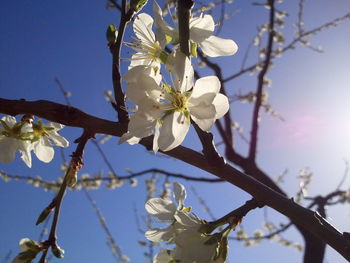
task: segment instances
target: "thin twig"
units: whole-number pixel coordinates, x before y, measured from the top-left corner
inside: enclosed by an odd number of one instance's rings
[[[101,226],[107,236],[107,243],[110,247],[113,255],[115,256],[117,260],[122,262],[126,262],[123,254],[120,248],[116,243],[108,227],[105,219],[101,211],[98,207],[96,202],[91,196],[86,189],[83,189],[83,191],[88,200],[92,207],[95,211]]]
[[[120,57],[122,42],[126,26],[131,19],[134,13],[133,9],[126,10],[126,0],[122,0],[122,8],[120,16],[120,21],[119,25],[118,34],[116,41],[110,45],[110,50],[113,56],[112,63],[112,76],[114,92],[115,99],[117,106],[118,120],[123,123],[127,123],[129,120],[128,113],[125,106],[125,95],[122,90],[122,81],[120,69]]]
[[[265,75],[266,75],[269,68],[272,57],[271,56],[273,48],[273,40],[275,33],[274,25],[275,19],[275,13],[274,0],[269,0],[270,11],[269,18],[268,40],[266,50],[266,57],[264,62],[263,67],[259,74],[258,78],[258,82],[256,96],[257,97],[254,108],[253,112],[252,123],[250,143],[249,152],[249,160],[255,160],[256,156],[257,146],[258,140],[257,136],[258,136],[260,113],[260,107],[261,109],[263,91]]]
[[[289,50],[293,50],[294,49],[296,44],[302,40],[305,37],[312,35],[321,31],[327,28],[336,26],[337,25],[341,22],[345,20],[350,19],[350,13],[348,13],[343,16],[337,18],[325,23],[320,26],[310,30],[306,31],[305,31],[298,37],[294,39],[277,53],[273,51],[272,58],[278,57],[276,56],[279,55]],[[259,64],[260,66],[260,63],[256,63],[252,65],[243,69],[242,69],[236,73],[224,79],[223,78],[223,82],[227,82],[236,78],[248,72],[254,71]]]
[[[54,214],[48,239],[44,243],[47,247],[44,251],[38,263],[45,263],[46,256],[49,249],[47,248],[57,246],[57,237],[56,232],[62,201],[66,191],[67,186],[67,182],[68,176],[70,169],[73,169],[73,166],[82,165],[82,159],[83,153],[85,146],[89,139],[94,135],[84,129],[83,135],[78,139],[76,141],[78,144],[75,151],[72,155],[72,160],[71,162],[72,168],[68,168],[63,181],[61,185],[60,189],[57,195],[53,200],[54,204]]]

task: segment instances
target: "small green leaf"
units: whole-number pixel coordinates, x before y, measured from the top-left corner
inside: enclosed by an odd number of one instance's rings
[[[117,38],[118,34],[118,32],[116,26],[112,24],[110,24],[107,29],[106,32],[106,38],[108,42],[108,43],[113,42],[115,42]]]

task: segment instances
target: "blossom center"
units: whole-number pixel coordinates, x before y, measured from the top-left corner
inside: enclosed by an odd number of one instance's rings
[[[187,103],[187,99],[184,95],[177,91],[173,96],[171,102],[174,108],[179,111],[184,111],[186,109]]]

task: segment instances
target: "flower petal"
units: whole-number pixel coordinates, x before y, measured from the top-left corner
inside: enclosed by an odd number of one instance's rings
[[[153,8],[154,22],[156,26],[159,30],[160,31],[164,32],[163,37],[164,38],[165,38],[165,35],[168,35],[174,38],[178,38],[178,33],[164,21],[163,17],[162,10],[156,1],[154,0],[153,3]],[[165,41],[165,39],[160,39],[161,43]]]
[[[32,144],[31,144],[27,142],[22,142],[22,144],[19,150],[21,154],[21,158],[30,169],[32,165],[31,151],[32,149]]]
[[[17,151],[18,147],[18,143],[16,139],[7,137],[4,137],[0,139],[0,162],[3,163],[7,163],[12,162],[15,158],[15,152]]]
[[[195,98],[199,98],[201,96],[205,94],[211,93],[215,93],[215,94],[219,92],[221,85],[220,80],[215,76],[208,76],[199,79],[196,81],[191,94],[191,99]],[[212,102],[211,100],[210,103]]]
[[[136,66],[129,70],[124,77],[124,80],[127,82],[126,95],[133,103],[137,104],[147,96],[151,96],[155,98],[159,97],[161,93],[161,90],[158,84],[156,79],[149,75],[154,68],[142,66]]]
[[[148,66],[152,68],[160,68],[160,63],[156,61],[149,56],[145,56],[145,54],[141,52],[136,52],[138,53],[133,54],[131,58],[131,62],[129,66],[129,70],[130,69],[137,66],[142,65]]]
[[[182,93],[192,88],[194,77],[194,71],[190,60],[185,54],[180,51],[180,49],[175,49],[169,56],[166,63],[166,70],[175,76],[174,83],[175,89],[180,91]]]
[[[209,131],[214,123],[216,119],[216,109],[214,105],[212,104],[209,105],[205,103],[201,103],[191,108],[190,109],[191,117],[194,122],[204,131]]]
[[[199,43],[199,45],[201,48],[204,54],[210,57],[227,56],[235,54],[237,52],[238,48],[237,44],[232,40],[230,39],[225,39],[214,36],[210,36],[210,37],[206,39]]]
[[[47,138],[41,137],[38,142],[34,145],[34,152],[39,160],[47,163],[51,161],[53,158],[54,154],[54,150],[50,144],[49,140]]]
[[[152,30],[153,20],[153,18],[149,15],[145,13],[142,13],[137,16],[136,17],[133,24],[133,28],[134,32],[138,39],[145,43],[153,43],[157,40],[155,40],[155,36]]]
[[[214,105],[216,110],[216,119],[218,119],[222,117],[228,112],[229,108],[229,103],[228,98],[224,95],[220,93],[218,93],[215,98],[213,102]]]
[[[17,122],[15,117],[8,115],[5,116],[0,119],[3,120],[11,129],[16,123]]]
[[[171,240],[174,234],[175,233],[171,230],[173,229],[172,226],[167,227],[169,228],[161,229],[160,228],[152,229],[148,230],[145,234],[145,237],[149,240],[153,242],[158,242]]]
[[[120,138],[118,142],[120,144],[121,144],[125,142],[129,142],[127,143],[131,145],[138,144],[141,139],[142,138],[135,137],[132,133],[128,132],[126,133],[124,133]]]
[[[201,222],[199,219],[192,214],[186,212],[178,211],[177,211],[174,216],[177,222],[183,226],[184,226],[187,228],[194,228],[193,230],[197,232],[202,223]]]
[[[214,20],[213,19],[211,15],[205,14],[207,15],[196,17],[190,20],[190,39],[196,43],[200,43],[211,36],[214,30],[215,26]]]
[[[178,208],[181,209],[182,209],[184,205],[184,201],[186,197],[186,191],[185,187],[181,184],[177,182],[174,182],[173,184],[174,192],[173,192],[175,200],[176,200],[178,204]]]
[[[52,140],[56,146],[64,147],[68,147],[69,145],[69,141],[67,140],[62,136],[55,131],[51,130],[53,131],[47,131],[47,133]]]
[[[176,147],[181,144],[185,137],[189,129],[190,125],[189,121],[186,118],[183,112],[174,111],[176,112],[167,116],[164,120],[161,128],[158,140],[158,145],[160,149],[164,151],[168,151]]]
[[[151,215],[155,216],[159,219],[165,221],[169,221],[173,220],[176,209],[177,209],[175,205],[172,201],[160,198],[151,198],[146,202],[145,207],[146,211]]]

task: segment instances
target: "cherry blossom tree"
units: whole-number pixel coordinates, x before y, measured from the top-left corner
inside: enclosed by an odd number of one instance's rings
[[[65,126],[84,129],[80,137],[75,140],[76,146],[69,162],[63,161],[64,176],[55,182],[21,176],[14,176],[5,171],[0,173],[3,179],[29,180],[33,184],[54,192],[55,196],[37,217],[36,225],[47,224],[52,215],[50,230],[47,239],[33,240],[27,236],[18,241],[21,252],[14,256],[12,262],[47,262],[50,254],[62,259],[72,249],[59,246],[57,232],[62,202],[68,189],[83,190],[92,205],[108,238],[110,249],[120,262],[128,262],[129,258],[119,250],[99,209],[87,190],[99,188],[103,180],[110,190],[121,186],[126,179],[136,187],[136,177],[147,174],[151,176],[146,180],[148,197],[144,207],[147,214],[145,237],[152,252],[147,254],[149,262],[164,263],[176,262],[193,263],[228,262],[230,240],[244,242],[248,246],[266,239],[278,238],[281,244],[303,250],[303,262],[324,262],[326,245],[333,247],[345,260],[350,260],[350,234],[344,230],[337,230],[327,219],[327,206],[350,203],[349,191],[344,185],[344,179],[334,191],[314,197],[306,197],[306,191],[310,184],[311,172],[304,168],[300,174],[300,190],[293,196],[289,196],[282,186],[261,168],[257,158],[262,111],[278,120],[284,119],[270,104],[267,88],[271,83],[267,77],[277,58],[301,45],[320,53],[320,48],[311,45],[310,38],[324,30],[334,27],[350,18],[350,13],[310,29],[305,29],[303,21],[305,0],[297,1],[298,15],[295,24],[295,35],[287,41],[284,35],[286,12],[280,10],[283,1],[268,0],[260,3],[251,3],[265,12],[268,21],[260,26],[247,50],[237,44],[234,36],[219,37],[218,33],[227,23],[226,6],[236,4],[223,1],[205,3],[186,0],[160,2],[139,0],[121,1],[109,0],[108,6],[120,14],[120,23],[107,26],[106,36],[112,59],[113,92],[106,92],[105,97],[117,114],[117,120],[109,120],[103,116],[93,116],[71,105],[68,93],[57,78],[56,82],[67,100],[67,105],[45,100],[30,101],[25,99],[15,100],[0,97],[0,110],[2,114],[0,130],[0,163],[11,163],[19,152],[21,158],[28,167],[32,166],[32,151],[41,162],[48,163],[56,157],[55,151],[68,147],[70,143],[60,133]],[[126,176],[118,176],[112,165],[114,157],[105,155],[100,143],[112,136],[119,137],[119,143],[131,147],[142,146],[156,156],[168,156],[209,173],[215,177],[202,177],[174,173],[171,166],[168,171],[159,169],[155,163],[154,168],[137,173],[133,172]],[[244,191],[252,197],[230,212],[211,220],[199,217],[195,208],[185,206],[185,200],[188,195],[184,183],[176,180],[185,180],[211,183],[224,182]],[[266,221],[267,234],[257,231],[250,237],[241,226],[252,211],[267,207],[289,218],[289,223],[279,226]],[[110,170],[107,176],[88,177],[81,174],[85,146],[92,143]],[[246,135],[235,120],[234,103],[248,103],[252,105],[250,132]],[[233,93],[228,87],[229,82],[250,73],[256,77],[256,88],[246,93]],[[235,54],[246,51],[241,69],[224,77],[225,70],[215,61],[220,56],[235,62]],[[302,245],[278,236],[292,226],[295,227],[304,240]],[[183,143],[193,127],[202,147],[200,151],[195,150]],[[161,196],[155,196],[154,174],[163,174],[166,179]],[[257,47],[257,58],[254,64],[245,66],[252,47]],[[248,155],[237,152],[237,137],[247,144]],[[121,59],[121,48],[133,50],[127,59]],[[130,23],[134,35],[129,39],[125,34],[125,30]],[[221,8],[221,16],[217,16],[216,10]],[[154,252],[155,244],[162,247]],[[207,203],[198,197],[205,208]],[[169,178],[177,178],[170,184]]]

